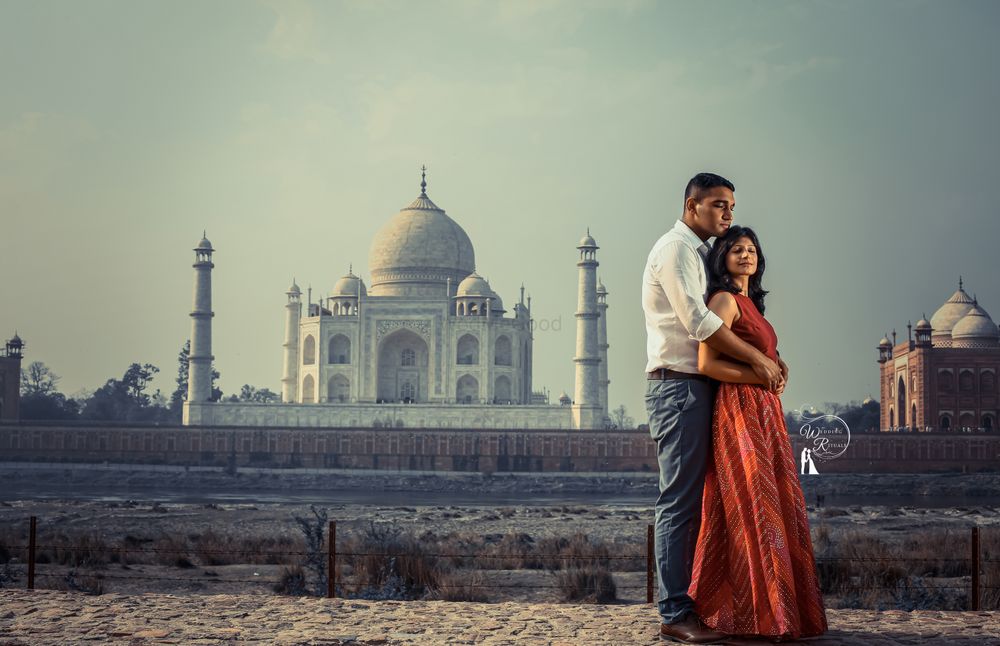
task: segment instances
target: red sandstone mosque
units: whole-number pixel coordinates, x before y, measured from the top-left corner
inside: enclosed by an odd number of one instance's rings
[[[974,297],[965,293],[961,277],[959,287],[934,314],[929,321],[922,317],[915,326],[907,325],[908,338],[897,345],[895,330],[891,340],[884,336],[878,345],[880,370],[881,414],[880,425],[881,431],[958,432],[991,431],[996,430],[998,409],[997,374],[1000,369],[1000,329]]]

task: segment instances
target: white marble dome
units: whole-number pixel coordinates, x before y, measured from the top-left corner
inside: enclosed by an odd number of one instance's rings
[[[974,299],[967,294],[961,287],[937,310],[931,318],[930,323],[933,330],[932,337],[950,336],[955,325],[974,308]]]
[[[339,279],[330,292],[330,297],[337,297],[346,296],[357,297],[359,288],[361,295],[367,295],[367,290],[362,280],[349,271],[349,274]]]
[[[475,258],[473,244],[463,228],[438,207],[422,192],[420,196],[387,222],[374,237],[369,253],[369,266],[371,274],[371,290],[373,295],[439,295],[443,293],[448,278],[456,284],[475,270]]]
[[[955,324],[952,330],[952,338],[958,348],[962,342],[996,342],[1000,336],[1000,331],[985,310],[974,303],[972,310]]]
[[[495,295],[489,284],[484,278],[473,272],[459,283],[456,293],[457,297],[484,297],[489,298]]]

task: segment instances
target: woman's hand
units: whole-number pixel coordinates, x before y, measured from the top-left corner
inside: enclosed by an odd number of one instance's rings
[[[785,388],[784,384],[788,382],[788,364],[781,360],[781,355],[778,355],[778,367],[781,371],[781,379],[784,383],[780,386],[783,391]]]

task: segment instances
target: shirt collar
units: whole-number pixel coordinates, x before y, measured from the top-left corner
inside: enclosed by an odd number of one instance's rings
[[[682,219],[678,219],[674,225],[674,229],[695,248],[704,259],[707,259],[710,249],[709,245],[701,240],[693,231]]]

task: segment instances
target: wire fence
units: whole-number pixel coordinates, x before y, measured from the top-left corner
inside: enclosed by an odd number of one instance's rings
[[[27,542],[0,541],[0,588],[19,581],[19,574],[26,574],[26,588],[35,589],[38,578],[50,581],[65,589],[94,593],[104,592],[104,581],[132,582],[139,581],[221,585],[245,584],[268,585],[276,591],[294,594],[308,593],[310,587],[303,566],[310,572],[313,594],[378,598],[395,581],[397,598],[408,593],[437,594],[439,598],[481,598],[484,589],[560,590],[566,599],[612,600],[617,590],[645,590],[646,603],[653,603],[656,588],[653,525],[647,525],[645,552],[613,554],[603,545],[576,544],[565,551],[470,552],[428,549],[415,543],[391,546],[395,549],[360,549],[357,540],[338,544],[336,520],[327,522],[325,537],[322,525],[314,522],[308,549],[216,549],[187,545],[172,547],[111,546],[101,541],[76,543],[38,540],[38,518],[31,516]],[[889,556],[815,557],[823,592],[882,592],[896,595],[950,593],[964,595],[966,609],[981,610],[985,593],[991,606],[1000,607],[1000,566],[1000,542],[984,556],[979,527],[971,527],[967,554],[960,556],[923,557]],[[235,565],[284,565],[276,580],[253,572],[253,578],[224,577],[208,569],[188,577],[135,571],[134,567],[153,565],[190,569]],[[557,579],[550,584],[521,581],[489,582],[468,574],[478,569],[460,569],[461,577],[441,577],[442,566],[457,563],[479,565],[478,571],[526,570],[545,571]],[[611,574],[645,572],[644,583],[623,585],[614,581]],[[129,574],[110,573],[105,569],[111,563],[119,563]],[[926,571],[941,569],[946,563],[955,577]],[[898,566],[924,564],[924,569],[901,570]],[[39,564],[53,569],[41,573]],[[191,558],[203,562],[198,567]],[[459,592],[449,597],[447,590]]]

